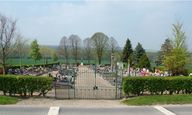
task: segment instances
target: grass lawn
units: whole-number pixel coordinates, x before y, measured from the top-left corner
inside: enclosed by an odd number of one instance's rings
[[[45,63],[43,59],[36,61],[36,64],[35,61],[33,59],[29,59],[26,58],[22,59],[22,65],[30,65],[43,64]],[[19,66],[20,64],[20,59],[18,58],[10,58],[12,59],[8,59],[8,64],[14,65],[15,66]],[[48,59],[47,61],[48,63],[52,63],[55,62],[50,59]]]
[[[150,96],[141,96],[127,99],[122,102],[128,105],[150,105],[165,104],[192,104],[192,95],[154,95]]]
[[[43,59],[36,61],[36,64],[35,62],[33,59],[24,58],[23,60],[22,58],[22,65],[34,65],[35,63],[35,65],[38,64],[44,64],[44,60]],[[18,58],[10,58],[12,59],[8,59],[8,64],[14,65],[15,66],[19,66],[20,64],[20,59]],[[102,60],[102,64],[109,64],[110,63],[109,60]],[[82,62],[85,64],[89,63],[88,62],[88,60],[78,60],[79,63]],[[90,60],[89,62],[90,64],[94,64],[97,63],[98,65],[98,62],[94,60]],[[75,62],[75,60],[71,59],[69,59],[69,64],[74,64]],[[49,63],[53,63],[55,62],[51,59],[48,59],[47,62]],[[64,60],[65,59],[59,59],[58,62],[65,63]]]
[[[19,100],[18,98],[14,97],[4,96],[0,96],[0,105],[12,104],[16,104]]]

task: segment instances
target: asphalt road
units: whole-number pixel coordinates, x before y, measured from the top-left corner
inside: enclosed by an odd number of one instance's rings
[[[168,113],[167,114],[157,109],[153,106],[143,106],[135,107],[131,106],[127,107],[123,107],[105,108],[92,108],[74,107],[76,108],[68,107],[59,107],[59,111],[57,115],[192,115],[192,105],[185,105],[173,106],[169,105],[167,106],[163,106],[163,108],[171,112],[172,112],[172,114]],[[1,104],[0,109],[0,115],[48,115],[48,113],[50,108],[49,107],[33,106],[22,106],[14,105],[8,106],[10,105],[2,106]],[[53,113],[51,114],[49,114],[50,115],[56,115]]]
[[[153,107],[127,107],[125,108],[74,108],[76,109],[68,108],[61,108],[60,110],[60,114],[58,115],[163,115],[162,113],[157,110],[152,108]]]
[[[184,105],[180,106],[167,106],[163,107],[173,112],[174,113],[176,113],[176,115],[192,115],[192,105]]]
[[[27,106],[11,106],[8,105],[4,106],[0,106],[0,115],[47,115],[48,111],[49,111],[49,107],[43,107]]]

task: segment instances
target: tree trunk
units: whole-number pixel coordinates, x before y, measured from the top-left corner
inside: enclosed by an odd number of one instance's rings
[[[22,57],[20,55],[20,70],[22,66]]]
[[[2,55],[3,53],[2,58],[2,65],[3,67],[2,66],[3,71],[3,75],[7,74],[6,73],[6,63],[5,50],[3,48],[3,52]]]
[[[44,68],[46,64],[46,58],[44,57],[43,59],[44,63]]]
[[[101,58],[98,59],[99,63],[100,65],[101,63]]]
[[[4,68],[6,68],[4,64],[3,65],[3,69],[2,67],[3,71],[3,75],[7,74],[6,73],[6,69]]]

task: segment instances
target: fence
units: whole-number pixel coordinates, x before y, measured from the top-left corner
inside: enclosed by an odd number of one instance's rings
[[[121,98],[121,84],[122,80],[121,76],[116,76],[118,75],[113,72],[109,72],[109,70],[106,70],[106,67],[104,68],[99,67],[97,68],[93,66],[79,66],[77,69],[76,76],[72,76],[72,77],[74,80],[74,82],[72,83],[66,80],[66,82],[62,82],[61,80],[57,80],[57,81],[55,84],[55,97],[61,99],[116,99]],[[68,76],[70,75],[65,75]]]

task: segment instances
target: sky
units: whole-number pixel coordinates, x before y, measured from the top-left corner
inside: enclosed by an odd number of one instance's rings
[[[192,50],[192,44],[190,47],[190,43],[192,43],[192,1],[166,0],[155,0],[157,1],[149,0],[0,0],[0,13],[7,16],[17,20],[17,28],[18,32],[22,34],[26,38],[32,40],[37,39],[40,45],[59,45],[60,39],[64,36],[68,37],[72,34],[76,34],[82,39],[90,37],[97,32],[101,32],[105,33],[109,37],[113,37],[117,40],[120,47],[124,47],[127,38],[129,37],[134,49],[138,42],[142,44],[145,49],[158,51],[165,40],[165,39],[172,36],[172,24],[180,21],[183,25],[183,30],[185,31],[187,38],[187,44],[191,52]]]

